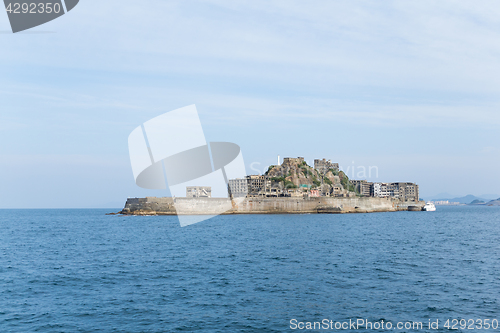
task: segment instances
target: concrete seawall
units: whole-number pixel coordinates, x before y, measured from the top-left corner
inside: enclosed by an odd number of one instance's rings
[[[144,198],[128,198],[124,208],[120,213],[127,215],[177,215],[177,210],[189,215],[218,215],[224,210],[224,214],[303,214],[308,213],[312,214],[321,213],[332,214],[337,213],[360,213],[406,211],[421,211],[426,202],[407,202],[386,198],[363,197],[349,198],[333,198],[329,197],[307,198],[246,198],[239,202],[225,198],[169,198],[148,197]]]

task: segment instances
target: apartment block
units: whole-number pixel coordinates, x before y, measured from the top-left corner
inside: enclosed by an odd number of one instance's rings
[[[248,194],[248,182],[246,178],[247,177],[243,178],[231,179],[228,182],[228,196],[231,197],[231,196],[235,198],[246,197]]]
[[[373,189],[374,183],[366,181],[367,180],[350,180],[351,184],[355,187],[356,191],[362,196],[368,197],[373,196]]]
[[[378,197],[388,197],[397,198],[403,201],[419,201],[419,186],[413,183],[403,182],[398,182],[396,183],[373,183],[373,196]]]
[[[210,198],[211,196],[211,187],[209,186],[190,186],[186,187],[186,197],[191,198]]]
[[[257,196],[260,194],[267,192],[271,192],[276,193],[276,191],[271,191],[271,182],[268,176],[261,175],[249,175],[244,178],[232,179],[228,180],[229,194],[234,197]]]

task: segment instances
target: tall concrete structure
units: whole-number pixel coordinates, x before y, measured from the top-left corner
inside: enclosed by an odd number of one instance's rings
[[[373,185],[375,185],[371,182],[367,182],[366,180],[350,180],[350,181],[353,185],[354,186],[356,191],[362,196],[368,197],[373,196]]]
[[[318,159],[315,159],[314,162],[314,169],[318,170],[321,174],[324,174],[328,172],[328,170],[332,169],[336,171],[339,171],[339,164],[337,163],[332,163],[331,160],[326,160],[324,157],[322,160]]]
[[[300,163],[305,162],[305,161],[304,157],[300,157],[294,158],[287,157],[283,159],[283,164],[287,164]]]
[[[413,183],[405,182],[398,182],[400,183],[395,183],[398,187],[399,195],[399,199],[403,201],[418,201],[419,199],[419,186]]]
[[[246,176],[245,178],[231,179],[228,182],[228,193],[229,197],[238,198],[242,197],[246,197],[248,194],[248,182]]]
[[[379,197],[390,197],[399,198],[399,190],[398,186],[393,183],[374,183],[374,188],[373,193],[374,191],[374,196]]]
[[[191,198],[211,198],[211,187],[209,186],[189,186],[187,187],[186,188],[186,197]]]
[[[266,188],[270,188],[271,183],[270,182],[269,177],[268,177],[264,175],[249,175],[247,177],[249,193],[251,195],[255,195],[259,193],[260,192],[265,192]]]
[[[413,183],[403,182],[396,183],[373,183],[373,196],[378,197],[387,197],[396,198],[402,201],[419,201],[419,186]]]
[[[230,194],[234,197],[256,196],[265,194],[265,192],[271,192],[271,182],[268,176],[262,175],[249,175],[244,178],[234,179],[230,179],[228,182]]]

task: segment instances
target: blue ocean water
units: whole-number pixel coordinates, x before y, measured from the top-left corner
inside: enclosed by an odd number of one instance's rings
[[[335,321],[363,318],[373,321],[422,321],[454,319],[500,319],[500,208],[496,207],[438,207],[438,211],[335,215],[251,215],[221,216],[181,229],[175,217],[104,216],[109,210],[0,210],[0,332],[290,332],[290,319],[306,322],[327,319]],[[433,332],[449,331],[441,327]]]

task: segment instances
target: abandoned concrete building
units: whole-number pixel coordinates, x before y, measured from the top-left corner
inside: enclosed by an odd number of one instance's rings
[[[325,174],[327,172],[331,169],[336,170],[334,171],[339,171],[339,164],[337,163],[332,163],[331,160],[326,160],[324,157],[322,160],[318,159],[315,159],[314,162],[314,169],[318,170],[321,174]]]
[[[314,169],[319,173],[311,173],[303,157],[291,158],[283,158],[283,164],[276,166],[271,166],[268,171],[271,170],[270,175],[250,175],[243,178],[228,180],[228,195],[234,197],[314,197],[318,196],[335,197],[352,197],[356,196],[397,198],[402,201],[419,201],[419,189],[417,184],[404,182],[392,183],[375,183],[364,180],[348,180],[354,187],[354,191],[350,185],[342,184],[339,174],[339,164],[323,159],[314,159]],[[329,174],[329,182],[325,183],[325,176],[332,169],[333,175]],[[311,184],[311,180],[312,176],[315,183]],[[322,179],[320,186],[317,179]]]
[[[187,187],[186,188],[186,197],[191,198],[209,198],[211,197],[211,193],[212,191],[210,186],[189,186]]]

